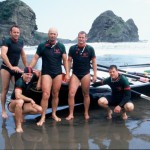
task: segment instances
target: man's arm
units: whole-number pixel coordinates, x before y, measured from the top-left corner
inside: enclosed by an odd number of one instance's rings
[[[22,49],[21,54],[22,61],[25,67],[29,64],[27,64],[27,59],[24,49]]]
[[[36,87],[37,90],[40,90],[41,88],[41,71],[35,70],[34,69],[34,73],[38,79]]]
[[[96,58],[93,58],[92,61],[93,72],[94,72],[93,78],[93,82],[96,82],[97,78],[97,67]]]
[[[1,56],[4,62],[7,66],[8,67],[11,69],[13,67],[9,61],[8,56],[7,58],[8,47],[6,46],[2,46],[1,51]]]
[[[1,52],[1,56],[4,62],[9,69],[10,67],[10,69],[15,71],[16,72],[22,72],[20,68],[16,66],[12,66],[7,56],[8,48],[7,46],[2,46]]]
[[[125,105],[127,101],[128,102],[131,98],[131,90],[130,86],[126,86],[125,88],[124,86],[124,94],[122,100],[119,105],[120,107],[124,105],[124,103]]]
[[[72,57],[70,55],[68,58],[68,69],[69,73],[72,67]]]
[[[64,54],[62,56],[64,66],[66,73],[66,75],[65,78],[67,82],[70,78],[69,66],[68,65],[67,56],[68,55]]]
[[[123,105],[124,106],[131,98],[131,89],[127,78],[125,76],[122,81],[123,83],[122,82],[123,86],[123,90],[124,92],[121,102],[119,103],[120,104],[116,106],[114,110],[114,112],[119,113],[121,110]]]
[[[23,100],[26,102],[31,102],[33,104],[36,102],[32,101],[34,100],[30,98],[23,95],[22,93],[22,89],[18,88],[15,88],[15,96],[16,100],[22,99]]]
[[[39,55],[35,54],[32,60],[31,59],[31,64],[30,62],[29,67],[33,68],[36,64],[39,58]]]

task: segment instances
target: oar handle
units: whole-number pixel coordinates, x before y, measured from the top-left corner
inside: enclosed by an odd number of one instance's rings
[[[142,77],[145,77],[150,79],[150,77],[148,77],[146,73],[140,73],[134,72],[130,72],[120,69],[118,69],[118,71],[128,74],[134,75]],[[110,68],[107,66],[102,65],[98,64],[97,65],[98,67],[102,67],[108,69]]]

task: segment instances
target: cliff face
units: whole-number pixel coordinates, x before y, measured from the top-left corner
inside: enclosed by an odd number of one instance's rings
[[[88,42],[134,42],[139,41],[138,29],[137,27],[132,19],[130,19],[126,22],[120,17],[116,16],[112,11],[107,11],[103,13],[95,19],[90,30],[88,34]]]
[[[22,1],[18,0],[5,0],[7,1],[0,2],[0,38],[5,37],[9,35],[9,30],[11,26],[15,24],[20,26],[21,32],[21,39],[22,37],[25,43],[25,44],[29,45],[33,45],[35,44],[35,40],[33,39],[33,35],[37,29],[36,21],[36,16],[32,9],[24,3]]]

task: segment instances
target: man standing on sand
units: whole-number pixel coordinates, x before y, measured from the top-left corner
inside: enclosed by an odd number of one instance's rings
[[[38,78],[37,87],[37,88],[41,87],[41,81],[40,72],[35,71],[34,74],[32,68],[28,67],[25,67],[24,70],[23,75],[16,81],[14,90],[11,96],[11,100],[8,106],[9,111],[15,114],[16,132],[23,132],[22,125],[23,119],[23,115],[28,114],[40,114],[42,111],[42,107],[36,104],[34,100],[27,96],[28,94],[28,89],[29,91],[31,87],[33,82],[34,82],[34,79]]]
[[[87,44],[86,45],[87,35],[84,31],[82,31],[78,33],[78,44],[74,45],[70,47],[69,52],[68,62],[69,70],[70,70],[72,66],[72,69],[73,70],[69,85],[69,93],[68,97],[69,109],[69,114],[67,118],[66,116],[66,120],[70,120],[74,118],[74,98],[77,90],[81,82],[81,86],[84,99],[84,109],[85,107],[84,117],[85,119],[89,119],[89,113],[88,113],[90,102],[89,90],[90,84],[90,78],[91,80],[90,71],[90,63],[92,60],[93,73],[94,71],[93,81],[94,83],[97,79],[97,69],[96,58],[94,48]],[[73,65],[72,65],[72,61],[73,61]]]
[[[119,73],[116,65],[112,65],[109,67],[109,71],[110,77],[107,78],[102,81],[94,83],[92,86],[94,86],[94,87],[106,84],[109,85],[112,90],[112,94],[105,97],[103,97],[99,98],[98,103],[98,105],[104,108],[107,112],[107,119],[111,119],[113,111],[111,110],[109,106],[113,106],[115,107],[114,110],[115,113],[122,113],[122,117],[125,121],[128,117],[126,113],[126,112],[130,112],[133,111],[134,107],[134,106],[131,100],[131,89],[129,85],[128,79],[124,76],[120,74]]]
[[[62,43],[58,42],[57,41],[58,32],[56,28],[50,28],[48,32],[48,36],[49,38],[46,42],[39,44],[36,53],[33,58],[30,64],[31,67],[34,67],[40,57],[42,58],[42,92],[43,92],[42,96],[41,105],[43,109],[42,115],[40,120],[37,124],[38,126],[42,126],[45,121],[46,109],[47,111],[48,105],[48,101],[51,93],[52,91],[52,118],[56,121],[61,121],[61,117],[60,119],[56,114],[58,104],[59,100],[59,91],[61,86],[62,80],[62,69],[61,64],[62,66],[62,60],[66,72],[66,76],[65,77],[66,81],[68,81],[70,77],[68,69],[67,57],[65,47]]]
[[[15,81],[14,76],[16,76],[17,73],[21,72],[21,70],[18,66],[19,61],[20,57],[21,56],[24,66],[27,66],[26,56],[23,47],[24,45],[22,40],[20,39],[19,38],[20,34],[20,30],[18,26],[16,25],[15,25],[10,28],[10,38],[4,38],[2,42],[1,55],[3,61],[1,67],[1,71],[2,87],[1,98],[2,114],[2,118],[6,118],[8,117],[6,111],[5,106],[6,100],[6,96],[8,92],[10,80],[12,80],[13,84],[14,84]]]

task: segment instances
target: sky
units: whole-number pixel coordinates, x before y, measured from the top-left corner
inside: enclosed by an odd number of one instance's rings
[[[125,21],[126,21],[131,18],[133,19],[135,23],[138,28],[139,38],[141,40],[150,40],[150,0],[21,0],[24,2],[29,6],[30,6],[35,13],[36,15],[36,23],[38,27],[38,31],[41,32],[47,33],[49,28],[52,27],[56,27],[58,30],[58,36],[59,38],[68,39],[74,40],[77,36],[78,32],[82,30],[87,32],[88,33],[92,26],[92,24],[97,17],[102,13],[108,10],[112,10],[115,14],[116,15],[120,17]],[[0,0],[0,1],[4,1],[5,0]]]

